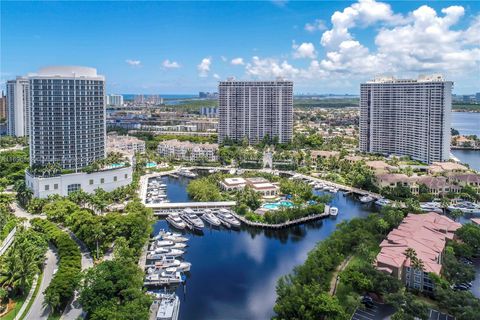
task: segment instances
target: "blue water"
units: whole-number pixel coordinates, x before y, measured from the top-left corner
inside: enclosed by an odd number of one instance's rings
[[[452,112],[452,120],[451,127],[459,131],[460,135],[476,135],[480,137],[480,113],[460,112]]]
[[[275,286],[278,278],[291,272],[295,266],[304,262],[308,253],[317,243],[330,235],[335,229],[336,224],[354,217],[365,217],[377,208],[370,205],[363,205],[355,199],[338,192],[332,200],[332,204],[340,209],[337,219],[326,219],[278,231],[255,229],[244,227],[239,231],[206,228],[203,235],[187,234],[190,239],[187,253],[183,258],[193,264],[184,288],[178,287],[177,293],[181,299],[180,319],[185,320],[195,319],[222,320],[228,319],[239,320],[269,319],[273,314],[273,307],[275,300]],[[185,189],[188,182],[187,178],[178,179],[167,177],[162,179],[167,185],[167,196],[171,202],[183,202],[190,201]],[[165,220],[159,220],[154,226],[155,232],[162,228],[170,229]]]
[[[198,94],[156,94],[154,95],[158,95],[161,97],[165,99],[183,99],[198,98]],[[136,95],[139,95],[137,94],[123,94],[124,100],[133,100]],[[146,97],[153,95],[153,94],[144,94],[145,98]]]
[[[459,131],[460,135],[476,135],[480,138],[480,113],[456,112],[452,112],[452,127]],[[452,150],[453,155],[459,159],[463,163],[467,163],[472,168],[476,170],[480,171],[480,150]]]

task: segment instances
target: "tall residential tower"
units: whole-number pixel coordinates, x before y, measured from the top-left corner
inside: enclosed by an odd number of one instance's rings
[[[448,161],[450,153],[450,127],[451,97],[453,82],[444,80],[442,76],[436,75],[432,76],[423,76],[416,80],[412,79],[379,78],[360,85],[360,151],[390,155],[409,156],[413,159],[428,163],[436,161]]]
[[[276,140],[280,143],[286,143],[291,141],[293,133],[293,82],[284,80],[268,81],[244,81],[228,80],[219,82],[219,132],[218,139],[221,144],[227,138],[236,141],[240,141],[246,137],[250,143],[257,143],[266,137]]]
[[[97,74],[96,69],[84,67],[48,67],[40,70],[35,74],[29,75],[31,87],[31,135],[30,139],[31,165],[44,165],[50,163],[56,163],[65,169],[78,169],[86,166],[94,161],[105,157],[105,142],[106,136],[104,95],[105,97],[105,80],[103,76]]]
[[[7,134],[13,136],[21,137],[29,135],[30,125],[30,84],[28,78],[24,77],[17,77],[16,79],[7,81],[6,87],[7,95],[6,99],[7,115]]]

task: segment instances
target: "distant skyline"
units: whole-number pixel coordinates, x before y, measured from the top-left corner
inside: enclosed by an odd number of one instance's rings
[[[1,1],[1,13],[0,86],[5,89],[5,81],[49,65],[83,65],[97,68],[99,73],[107,77],[107,93],[136,94],[194,94],[200,91],[217,91],[217,81],[233,76],[239,79],[275,79],[278,75],[295,82],[294,93],[339,94],[358,94],[360,83],[379,75],[415,78],[420,74],[440,73],[455,82],[454,94],[472,94],[480,91],[480,3],[476,1],[398,1],[384,2],[371,0],[306,2],[277,0],[246,2],[144,2],[50,1],[23,2]]]

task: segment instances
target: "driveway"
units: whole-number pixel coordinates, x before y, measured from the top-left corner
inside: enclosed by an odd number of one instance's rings
[[[47,251],[45,264],[43,272],[43,276],[38,293],[30,309],[25,318],[27,320],[38,320],[47,319],[51,311],[49,306],[44,306],[45,298],[44,291],[49,285],[54,275],[54,271],[58,266],[58,261],[56,249],[52,244]]]

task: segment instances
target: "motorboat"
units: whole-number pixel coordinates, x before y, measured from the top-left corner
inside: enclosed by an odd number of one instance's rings
[[[177,215],[169,215],[166,219],[169,223],[171,225],[175,228],[181,230],[185,229],[186,227],[186,225],[184,221]]]
[[[150,254],[161,254],[173,256],[175,257],[183,255],[185,253],[183,250],[172,248],[167,248],[161,247],[159,248],[155,248],[154,250],[150,251]]]
[[[153,267],[160,268],[164,268],[172,266],[178,266],[180,263],[180,259],[179,261],[176,257],[165,255],[157,255],[159,256],[158,259],[150,259],[148,255],[147,256],[147,260],[156,260],[154,265],[153,266]]]
[[[158,304],[159,304],[155,320],[178,320],[179,316],[180,300],[176,294],[172,293],[173,294],[163,294],[159,299]]]
[[[164,240],[158,240],[154,242],[153,242],[151,246],[152,250],[156,249],[157,248],[162,247],[170,249],[181,249],[187,247],[187,244],[182,242],[178,242],[176,243],[172,241]],[[164,244],[167,242],[168,242],[168,244]]]
[[[190,224],[193,228],[197,230],[201,230],[204,228],[204,224],[202,220],[192,211],[192,212],[182,214],[181,217],[184,221]]]
[[[228,224],[228,226],[239,228],[241,224],[240,223],[228,210],[224,209],[220,209],[218,213],[217,212],[217,216],[224,224]]]
[[[319,183],[315,184],[314,188],[317,190],[323,190],[325,188],[325,184],[323,183]]]
[[[147,283],[147,285],[149,284],[160,285],[166,285],[179,284],[183,282],[184,281],[184,277],[181,272],[169,273],[163,272],[161,273],[155,273],[146,275],[145,279]]]
[[[219,218],[215,215],[208,209],[206,209],[204,213],[201,217],[208,223],[213,226],[220,226],[221,224],[221,222]]]
[[[167,270],[170,268],[175,268],[176,271],[186,272],[190,271],[191,265],[191,263],[182,261],[176,259],[168,262],[164,262],[160,261],[160,264],[156,262],[154,266],[149,266],[147,269],[147,274],[161,273],[163,270]]]
[[[198,175],[194,173],[187,169],[182,169],[184,168],[180,169],[177,172],[178,175],[190,178],[196,178],[197,176]]]
[[[368,203],[373,201],[376,200],[372,197],[368,195],[365,195],[359,198],[360,202],[364,203]]]
[[[330,192],[335,193],[339,192],[338,191],[338,188],[334,187],[331,187],[330,190]]]
[[[169,240],[156,240],[154,243],[155,247],[159,247],[170,246],[174,245],[174,242]]]
[[[451,205],[446,208],[450,211],[457,210],[459,210],[463,212],[463,213],[476,214],[480,214],[480,205],[467,201],[460,201],[455,204],[456,205]]]
[[[420,203],[420,207],[423,212],[430,212],[443,213],[443,209],[441,208],[441,204],[436,202],[423,202],[425,203]]]
[[[330,216],[336,217],[338,214],[338,208],[336,207],[330,207],[329,212]]]
[[[375,202],[376,205],[381,206],[381,207],[386,206],[391,204],[391,201],[385,198],[381,198],[376,201]]]

